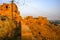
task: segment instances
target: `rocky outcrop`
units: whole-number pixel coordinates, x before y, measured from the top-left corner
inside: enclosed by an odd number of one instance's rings
[[[33,40],[59,40],[58,37],[56,27],[55,25],[50,23],[48,19],[46,17],[42,17],[34,18],[31,16],[26,17],[24,20],[23,18],[23,22],[26,26],[27,24],[27,27],[31,30],[32,36],[31,35],[32,39]],[[24,25],[24,27],[25,27],[25,26]],[[26,32],[27,32],[27,31],[26,30]]]

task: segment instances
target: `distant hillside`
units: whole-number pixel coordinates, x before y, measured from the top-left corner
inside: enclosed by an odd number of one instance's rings
[[[51,23],[56,25],[60,24],[60,20],[49,20],[50,22]]]

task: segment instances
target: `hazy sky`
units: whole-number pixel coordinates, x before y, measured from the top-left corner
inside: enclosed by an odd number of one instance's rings
[[[27,16],[35,16],[33,17],[44,16],[48,18],[48,19],[55,20],[60,20],[60,0],[25,0],[25,3],[24,0],[18,0],[20,1],[16,0],[14,1],[16,2],[20,12],[21,12],[21,16],[24,16],[22,17]],[[10,0],[9,1],[7,0],[0,0],[0,3],[3,3],[3,1],[5,2],[9,2]]]

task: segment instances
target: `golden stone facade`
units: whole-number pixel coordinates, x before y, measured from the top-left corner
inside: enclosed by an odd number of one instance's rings
[[[46,17],[40,16],[38,18],[34,18],[33,16],[27,16],[27,17],[24,17],[24,19],[22,19],[22,17],[20,16],[20,12],[19,11],[18,8],[15,3],[12,4],[12,3],[11,4],[5,4],[4,2],[2,5],[0,5],[0,37],[6,37],[7,34],[8,34],[8,37],[14,36],[13,32],[15,28],[18,28],[16,27],[15,20],[17,22],[17,26],[19,22],[21,22],[20,26],[21,25],[21,29],[20,30],[21,30],[22,40],[59,40],[60,38],[59,38],[60,36],[59,35],[60,35],[60,33],[59,33],[60,31],[57,31],[60,30],[59,28],[60,28],[60,26],[58,26],[58,28],[56,28],[56,26],[53,24],[50,23],[49,20]],[[58,30],[57,29],[58,29]],[[58,34],[57,34],[58,33]],[[24,39],[25,38],[25,39]]]

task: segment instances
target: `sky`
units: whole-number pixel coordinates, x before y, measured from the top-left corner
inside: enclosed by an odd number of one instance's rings
[[[15,0],[15,2],[17,5],[19,10],[22,17],[28,16],[39,17],[37,16],[42,16],[46,17],[50,20],[60,20],[60,0]],[[0,4],[4,2],[7,3],[8,3],[12,0],[5,0],[7,1],[3,0],[0,0]]]

